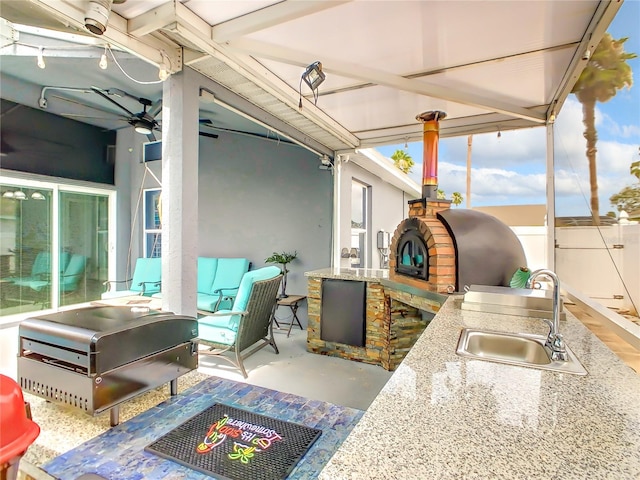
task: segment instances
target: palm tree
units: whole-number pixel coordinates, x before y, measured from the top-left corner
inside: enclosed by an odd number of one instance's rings
[[[463,201],[463,197],[460,192],[453,192],[452,197],[452,202],[457,208]]]
[[[403,150],[398,149],[391,155],[391,159],[393,160],[396,167],[404,173],[406,174],[410,173],[411,170],[414,165],[414,161],[413,161],[411,156]]]
[[[635,161],[637,162],[633,162],[630,167],[630,173],[638,178],[639,182],[640,180],[640,161]]]
[[[442,200],[446,199],[446,195],[444,191],[441,189],[437,189],[437,198],[438,200]]]
[[[624,37],[616,41],[606,32],[572,90],[583,107],[583,123],[585,127],[584,136],[586,140],[586,154],[589,165],[591,200],[591,211],[594,225],[599,225],[599,207],[596,162],[596,154],[597,132],[595,126],[595,101],[605,102],[614,97],[619,89],[626,87],[630,88],[632,84],[632,69],[625,61],[636,57],[636,54],[624,52],[624,44],[628,38]]]

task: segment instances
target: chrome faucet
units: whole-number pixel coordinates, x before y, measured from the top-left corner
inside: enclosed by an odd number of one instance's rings
[[[550,330],[545,344],[551,351],[551,359],[555,361],[568,361],[568,356],[563,338],[559,331],[560,307],[560,286],[558,277],[553,271],[546,269],[540,269],[532,272],[526,284],[526,288],[532,288],[537,277],[543,275],[549,277],[553,283],[552,321],[544,320],[549,324]]]

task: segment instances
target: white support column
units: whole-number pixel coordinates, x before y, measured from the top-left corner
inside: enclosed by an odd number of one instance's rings
[[[171,76],[164,82],[162,120],[162,296],[162,308],[179,314],[196,316],[197,268],[198,244],[198,142],[199,86],[195,81],[192,71],[188,69]]]
[[[546,172],[547,182],[546,199],[547,208],[546,210],[547,246],[546,259],[547,267],[555,272],[555,180],[554,137],[554,123],[549,122],[546,126]]]
[[[333,224],[332,241],[333,249],[331,259],[331,266],[334,268],[339,268],[341,263],[341,230],[340,226],[341,218],[340,212],[341,200],[341,181],[342,177],[341,173],[342,167],[342,162],[341,155],[335,155],[334,159],[333,174]]]

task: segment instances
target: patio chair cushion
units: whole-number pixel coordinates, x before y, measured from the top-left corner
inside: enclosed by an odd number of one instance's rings
[[[198,321],[200,325],[205,325],[220,328],[225,328],[237,332],[239,321],[238,315],[230,315],[231,311],[231,310],[218,310],[215,316],[206,316],[199,319]],[[229,313],[229,315],[223,315],[227,313]]]
[[[246,309],[253,284],[257,281],[266,280],[273,278],[281,274],[280,268],[276,266],[269,266],[245,273],[240,284],[239,289],[231,311],[243,311]]]
[[[197,292],[203,294],[209,294],[215,278],[218,262],[218,258],[204,257],[198,257],[197,262]]]
[[[213,312],[219,297],[219,295],[214,295],[206,293],[197,293],[196,297],[197,305],[197,309],[206,311]]]
[[[129,280],[108,281],[104,283],[108,286],[108,290],[100,295],[102,299],[110,299],[124,296],[137,295],[153,296],[155,294],[160,292],[161,274],[161,270],[162,262],[160,257],[146,258],[139,257],[136,261],[133,278]],[[129,285],[129,290],[116,290],[111,286],[119,283],[125,283]]]
[[[236,339],[237,333],[236,331],[226,328],[213,326],[199,321],[198,328],[198,333],[199,337],[206,338],[209,342],[222,344],[225,345],[233,345]]]
[[[217,267],[215,272],[215,276],[209,293],[217,295],[216,290],[237,288],[239,286],[244,274],[249,270],[249,260],[245,258],[218,258]]]
[[[144,296],[151,296],[152,294],[160,291],[161,271],[162,262],[160,257],[156,257],[152,258],[138,258],[136,264],[132,281],[131,280],[130,290],[134,292],[140,293],[144,292]]]

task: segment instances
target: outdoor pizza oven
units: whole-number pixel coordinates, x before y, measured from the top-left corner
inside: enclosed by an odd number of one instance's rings
[[[416,116],[424,125],[423,177],[422,198],[409,201],[409,216],[398,225],[392,238],[389,263],[390,279],[422,289],[442,293],[462,292],[465,287],[473,284],[499,286],[508,286],[511,278],[518,268],[526,265],[526,258],[519,239],[509,227],[493,216],[469,209],[450,209],[451,202],[437,198],[437,151],[439,136],[439,120],[446,118],[445,112],[431,111]]]

